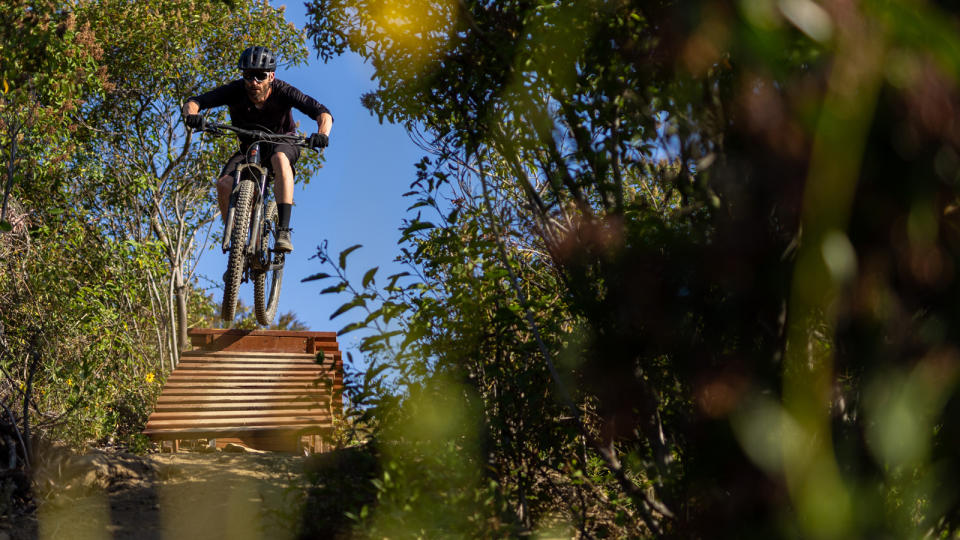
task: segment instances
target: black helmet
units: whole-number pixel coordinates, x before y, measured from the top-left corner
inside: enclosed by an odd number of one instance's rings
[[[241,70],[251,70],[276,71],[276,56],[268,49],[261,46],[254,46],[246,49],[240,56],[237,67]]]

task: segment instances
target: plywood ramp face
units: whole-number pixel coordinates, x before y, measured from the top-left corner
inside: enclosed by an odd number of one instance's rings
[[[322,448],[323,435],[331,428],[333,419],[342,414],[341,396],[343,387],[342,360],[333,332],[251,331],[216,329],[192,329],[189,333],[195,349],[182,353],[179,365],[168,377],[153,413],[149,417],[144,434],[155,440],[216,439],[221,447],[224,441],[239,442],[254,449],[299,452],[306,440],[310,449]]]

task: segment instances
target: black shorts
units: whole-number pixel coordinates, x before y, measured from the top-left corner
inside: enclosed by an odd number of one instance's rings
[[[261,162],[267,169],[272,171],[272,156],[276,153],[282,153],[286,155],[289,161],[294,175],[296,171],[295,165],[300,155],[300,148],[289,144],[273,144],[261,143]],[[237,151],[228,161],[224,166],[219,177],[228,176],[234,177],[237,167],[245,160],[245,153],[241,151]]]

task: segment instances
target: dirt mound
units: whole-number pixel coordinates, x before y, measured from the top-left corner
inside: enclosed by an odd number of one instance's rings
[[[139,539],[187,538],[278,539],[299,537],[299,515],[304,497],[301,479],[304,458],[294,455],[239,452],[227,453],[186,452],[140,456],[122,453],[94,452],[81,456],[59,456],[36,468],[34,483],[38,506],[37,514],[12,525],[8,530],[12,538]]]

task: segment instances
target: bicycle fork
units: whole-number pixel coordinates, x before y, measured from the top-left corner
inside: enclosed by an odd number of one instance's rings
[[[222,244],[222,249],[223,253],[227,253],[231,246],[231,238],[234,221],[235,207],[235,195],[239,185],[242,168],[238,167],[235,173],[229,201],[228,213],[225,222],[224,234]]]
[[[267,172],[263,171],[260,178],[259,185],[255,184],[258,189],[255,193],[253,204],[253,212],[251,216],[251,222],[252,228],[245,247],[245,253],[249,254],[253,252],[254,239],[259,238],[264,194],[265,194],[266,180]],[[234,179],[227,217],[225,223],[224,234],[222,244],[222,252],[227,253],[232,247],[231,243],[232,231],[234,225],[235,207],[235,200],[234,196],[240,183],[241,172],[239,169]]]
[[[260,241],[264,201],[266,197],[265,192],[267,171],[263,171],[261,175],[260,182],[256,194],[254,207],[254,211],[251,217],[251,233],[246,248],[246,254],[251,255],[257,251]]]

